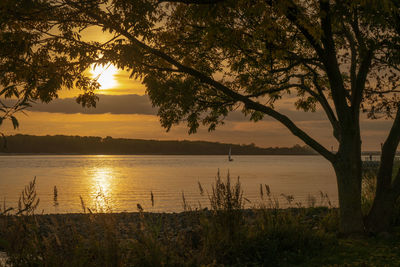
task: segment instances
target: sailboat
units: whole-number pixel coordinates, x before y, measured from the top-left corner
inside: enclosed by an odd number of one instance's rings
[[[229,161],[233,161],[233,158],[231,156],[231,146],[229,149],[228,159]]]

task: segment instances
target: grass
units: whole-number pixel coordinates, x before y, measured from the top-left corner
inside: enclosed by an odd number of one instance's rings
[[[39,200],[35,192],[35,179],[22,192],[18,207],[14,209],[4,207],[0,208],[0,251],[6,251],[10,266],[396,266],[400,265],[400,229],[391,238],[383,237],[352,239],[337,239],[338,210],[331,206],[328,196],[322,192],[319,198],[310,196],[306,207],[299,203],[290,195],[284,195],[289,208],[281,209],[278,201],[272,194],[268,185],[260,185],[260,200],[257,204],[251,203],[244,197],[239,178],[233,181],[228,174],[224,181],[219,173],[209,193],[199,184],[200,193],[209,199],[209,209],[189,207],[182,192],[184,212],[177,214],[157,214],[144,212],[142,206],[138,207],[138,213],[114,214],[97,207],[87,207],[82,199],[82,210],[86,213],[71,215],[35,215],[35,209]],[[57,189],[54,188],[54,202],[57,203]],[[364,195],[367,204],[369,193]],[[155,200],[152,191],[151,199]]]
[[[362,192],[361,199],[362,211],[364,215],[368,214],[368,213],[372,206],[375,195],[376,186],[377,178],[378,168],[368,168],[363,170],[362,185]],[[393,220],[393,225],[400,225],[400,200],[399,200],[395,209],[395,214]],[[392,180],[394,180],[400,169],[400,160],[395,160],[393,165]]]
[[[309,259],[299,266],[400,266],[400,242],[399,229],[397,229],[391,238],[375,237],[354,239],[356,238],[348,239],[338,239],[338,245],[330,250],[322,250],[320,256]]]

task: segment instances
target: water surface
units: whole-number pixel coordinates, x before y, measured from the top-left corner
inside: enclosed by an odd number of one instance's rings
[[[51,213],[82,212],[80,195],[87,207],[109,207],[113,212],[130,211],[137,211],[137,203],[141,204],[146,211],[156,211],[175,212],[182,211],[182,191],[188,203],[194,207],[199,205],[206,206],[208,202],[206,193],[203,197],[199,193],[198,181],[202,184],[206,192],[211,192],[211,186],[214,182],[219,168],[223,180],[229,170],[232,181],[240,177],[245,197],[252,201],[247,208],[260,200],[260,183],[269,185],[273,194],[284,206],[286,201],[282,198],[281,194],[294,195],[294,201],[307,205],[310,195],[314,195],[318,203],[320,191],[327,193],[332,203],[337,204],[337,189],[334,172],[330,164],[320,156],[233,156],[235,161],[229,162],[226,156],[159,156],[149,155],[129,156],[43,155],[21,156],[0,156],[0,198],[5,200],[7,206],[16,206],[19,194],[27,183],[36,175],[37,183],[37,193],[40,199],[40,211]],[[58,195],[57,200],[58,206],[54,202],[54,186],[57,187]],[[155,204],[152,208],[150,192],[154,194]]]

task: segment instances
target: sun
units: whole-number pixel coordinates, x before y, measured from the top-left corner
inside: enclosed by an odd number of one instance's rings
[[[115,79],[115,75],[118,71],[118,70],[115,66],[111,64],[106,64],[108,65],[96,65],[98,66],[92,65],[91,68],[91,73],[94,79],[98,79],[97,80],[100,85],[100,89],[109,89],[115,87],[117,84],[117,80]]]

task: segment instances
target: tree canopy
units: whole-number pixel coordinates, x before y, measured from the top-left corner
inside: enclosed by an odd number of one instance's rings
[[[400,194],[400,172],[392,182],[393,160],[400,138],[399,80],[400,62],[400,4],[395,0],[358,0],[354,1],[334,0],[251,0],[84,0],[25,0],[20,6],[16,0],[7,0],[5,5],[10,7],[13,15],[2,23],[2,36],[10,32],[19,36],[28,35],[27,44],[22,44],[25,49],[19,50],[26,66],[23,70],[5,69],[17,77],[12,82],[3,79],[2,84],[5,88],[1,94],[8,95],[17,90],[29,99],[49,101],[63,87],[79,86],[86,91],[77,100],[85,105],[94,105],[96,84],[82,73],[92,64],[111,64],[131,72],[131,76],[142,80],[154,105],[158,107],[161,124],[167,129],[185,120],[191,134],[202,124],[214,130],[233,109],[242,109],[254,122],[269,115],[284,125],[295,135],[332,163],[337,174],[342,232],[364,232],[360,203],[362,167],[361,154],[360,113],[365,111],[371,119],[382,116],[393,118],[393,125],[383,146],[375,203],[368,217],[367,229],[380,232],[388,227],[388,219],[383,224],[375,219],[389,213]],[[331,152],[298,126],[288,117],[274,109],[283,98],[295,99],[295,108],[308,112],[323,109],[332,127],[332,134],[339,144],[338,152]],[[111,37],[105,42],[85,40],[85,30],[95,26]],[[13,54],[12,50],[6,54],[4,64]],[[2,37],[7,46],[11,43]],[[15,83],[27,84],[19,86]]]
[[[54,6],[50,2],[25,0],[7,0],[0,3],[0,44],[1,48],[0,55],[0,96],[15,100],[12,105],[0,102],[0,126],[4,119],[11,119],[14,127],[18,127],[18,121],[15,117],[15,113],[22,111],[36,101],[48,102],[57,97],[57,92],[62,89],[75,87],[83,89],[82,99],[92,99],[84,104],[95,105],[96,98],[92,92],[98,87],[97,82],[83,74],[87,66],[82,62],[77,63],[70,60],[74,49],[69,49],[67,53],[63,52],[67,47],[61,47],[57,41],[51,37],[51,33],[54,29],[54,23],[47,15]]]

